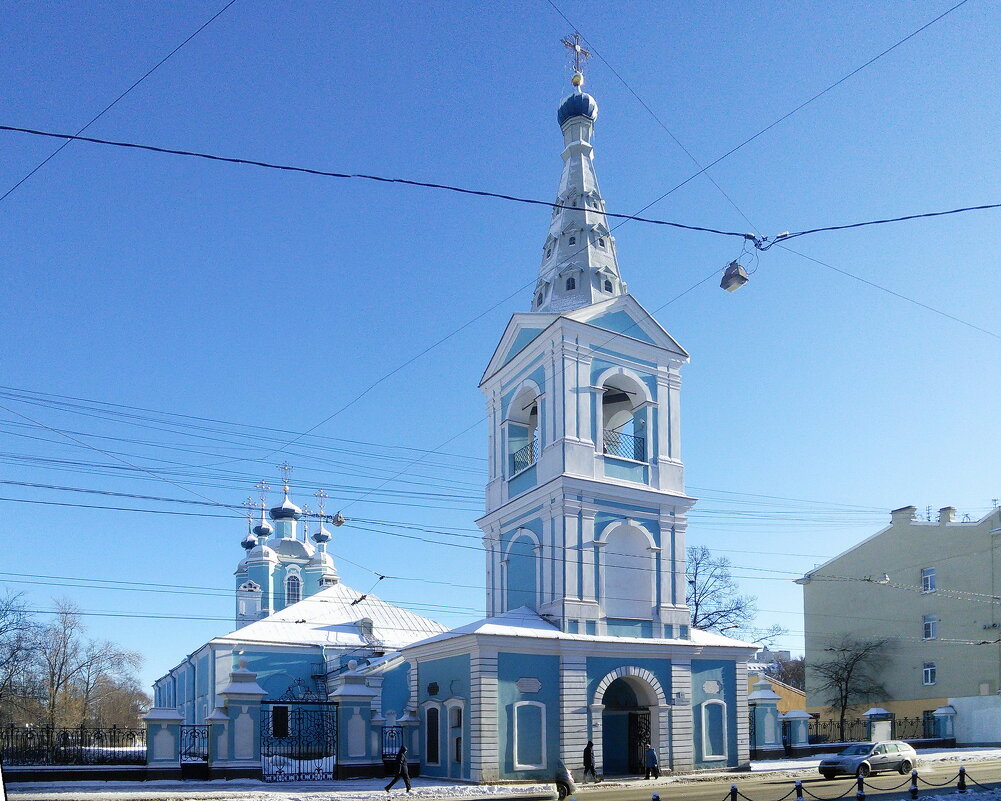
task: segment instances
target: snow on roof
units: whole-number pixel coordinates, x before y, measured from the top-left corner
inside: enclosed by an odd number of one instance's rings
[[[371,594],[363,594],[339,582],[269,616],[240,628],[224,636],[215,638],[212,642],[251,642],[299,645],[328,645],[351,647],[370,646],[395,650],[446,631],[445,627],[434,621],[384,601]],[[368,628],[363,621],[371,621],[371,632],[363,630]]]
[[[415,644],[423,645],[472,634],[529,638],[616,642],[651,642],[651,638],[574,634],[564,632],[538,615],[534,610],[524,606],[493,617],[488,617],[444,632]],[[759,649],[757,645],[737,640],[715,633],[691,628],[689,639],[660,639],[656,641],[699,646],[721,646]]]

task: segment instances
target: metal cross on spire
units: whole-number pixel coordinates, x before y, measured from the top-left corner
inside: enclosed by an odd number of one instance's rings
[[[284,462],[278,465],[277,466],[283,477],[283,487],[286,493],[289,489],[289,479],[293,469],[286,460]]]
[[[574,71],[577,73],[582,73],[582,63],[591,57],[591,53],[581,46],[581,35],[575,32],[572,37],[568,37],[561,40],[565,47],[573,51],[574,65]]]
[[[248,497],[241,505],[246,509],[246,515],[248,522],[252,520],[256,507],[256,503],[252,497]]]
[[[262,506],[266,503],[267,495],[271,488],[263,478],[255,484],[255,488],[259,490],[260,494],[260,502]]]
[[[318,499],[317,503],[319,514],[322,519],[325,515],[325,500],[330,496],[321,488],[314,493],[314,497]]]

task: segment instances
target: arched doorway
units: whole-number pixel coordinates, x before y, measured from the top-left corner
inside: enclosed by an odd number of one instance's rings
[[[651,725],[651,706],[656,706],[657,700],[652,697],[651,688],[639,679],[628,675],[616,679],[609,684],[602,697],[602,769],[606,775],[639,774],[643,772],[644,756],[648,744],[654,740]]]

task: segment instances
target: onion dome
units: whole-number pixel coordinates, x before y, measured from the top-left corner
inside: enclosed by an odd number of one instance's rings
[[[581,90],[584,81],[582,73],[578,72],[574,73],[571,83],[575,87],[575,91],[564,99],[559,106],[557,116],[558,122],[561,127],[570,119],[576,117],[585,117],[594,123],[598,113],[597,104],[593,97]]]
[[[270,518],[275,521],[284,520],[299,520],[302,516],[302,509],[293,503],[289,498],[288,494],[289,490],[287,486],[284,489],[284,499],[281,505],[270,509]]]
[[[242,541],[241,546],[248,552],[254,548],[258,544],[258,540],[256,536],[252,533],[248,532],[248,533]]]
[[[312,536],[313,541],[320,545],[330,541],[331,537],[330,533],[321,523],[318,529]]]

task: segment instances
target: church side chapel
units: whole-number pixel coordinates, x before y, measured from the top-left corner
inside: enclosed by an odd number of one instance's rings
[[[281,504],[252,524],[236,574],[236,630],[203,646],[156,683],[151,729],[207,722],[213,730],[215,775],[259,775],[276,780],[384,774],[384,761],[406,744],[412,773],[469,781],[551,780],[560,760],[579,771],[584,747],[591,740],[599,774],[642,774],[646,748],[654,747],[663,766],[675,771],[737,766],[749,760],[746,662],[757,646],[692,628],[686,603],[685,540],[688,513],[696,501],[685,493],[680,431],[681,370],[689,354],[626,290],[594,169],[592,140],[599,107],[582,86],[581,59],[587,55],[576,39],[564,41],[576,56],[571,92],[558,107],[563,169],[529,311],[513,315],[481,379],[489,420],[486,512],[477,522],[484,535],[487,618],[452,629],[344,586],[325,547],[331,535],[321,522],[308,542],[302,510],[292,502],[286,473]]]

